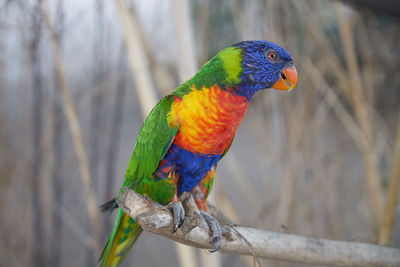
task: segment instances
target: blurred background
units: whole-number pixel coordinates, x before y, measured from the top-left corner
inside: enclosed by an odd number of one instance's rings
[[[0,266],[94,266],[112,228],[115,214],[101,214],[98,207],[115,196],[122,182],[127,164],[143,119],[155,102],[193,74],[197,69],[220,50],[241,40],[260,39],[276,42],[290,51],[299,74],[298,86],[291,93],[266,90],[256,94],[239,129],[230,151],[218,166],[212,200],[224,213],[238,223],[261,229],[349,241],[371,242],[400,247],[400,212],[396,190],[396,180],[399,176],[400,118],[400,9],[398,1],[357,1],[305,0],[231,0],[218,1],[202,0],[136,1],[72,0],[12,1],[2,0],[0,7]],[[252,257],[216,253],[211,255],[201,250],[178,246],[171,240],[144,232],[122,266],[254,266]],[[262,266],[303,266],[307,265],[261,259]]]

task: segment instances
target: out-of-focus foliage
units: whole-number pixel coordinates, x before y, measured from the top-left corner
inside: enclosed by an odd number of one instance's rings
[[[192,26],[198,60],[201,65],[222,48],[242,40],[261,39],[277,42],[292,53],[299,75],[297,88],[290,93],[267,90],[256,95],[238,132],[231,150],[218,167],[214,195],[217,205],[230,217],[241,223],[264,229],[337,239],[376,242],[379,236],[378,225],[385,200],[400,106],[400,24],[397,19],[356,6],[350,7],[336,1],[266,0],[203,1],[191,0]],[[0,266],[94,266],[99,253],[93,251],[93,237],[86,204],[87,200],[82,182],[57,78],[49,31],[44,22],[40,1],[5,1],[0,4],[0,232]],[[133,82],[135,75],[130,73],[118,18],[113,1],[75,1],[48,0],[50,18],[60,42],[66,80],[78,115],[85,153],[88,160],[96,204],[100,206],[115,195],[121,183],[142,118]],[[128,3],[139,19],[147,49],[143,51],[150,60],[151,74],[160,98],[178,85],[176,37],[179,33],[172,22],[173,11],[169,1],[133,1]],[[176,255],[172,241],[145,232],[123,265],[177,266]],[[101,248],[111,230],[114,215],[100,214]],[[236,255],[222,255],[222,266],[242,266],[248,262]],[[399,208],[391,245],[400,246]],[[273,261],[264,261],[265,266],[286,265]]]

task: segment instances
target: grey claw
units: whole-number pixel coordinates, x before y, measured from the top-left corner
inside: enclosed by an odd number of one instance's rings
[[[210,242],[214,247],[214,248],[208,251],[211,252],[211,253],[216,252],[220,247],[222,243],[222,233],[220,225],[218,221],[212,216],[208,213],[204,211],[201,210],[200,212],[201,214],[204,218],[209,226],[212,233],[212,238]]]
[[[179,224],[174,224],[173,230],[172,233],[173,234],[176,232],[179,227]]]
[[[213,237],[212,241],[210,243],[214,245],[214,248],[208,251],[211,253],[218,251],[222,243],[222,241],[221,237],[217,236],[215,237]]]
[[[167,206],[168,210],[169,208],[173,214],[173,229],[172,233],[175,233],[179,227],[183,224],[185,217],[185,212],[182,203],[179,201],[173,201],[175,202],[170,202]]]

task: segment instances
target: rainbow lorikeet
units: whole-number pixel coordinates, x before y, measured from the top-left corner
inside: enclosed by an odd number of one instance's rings
[[[165,97],[155,106],[146,119],[138,135],[135,147],[127,167],[125,178],[117,198],[125,185],[141,194],[146,195],[171,209],[174,215],[174,230],[178,229],[184,218],[184,210],[179,200],[179,196],[186,191],[191,193],[201,213],[214,231],[213,240],[215,251],[219,248],[221,241],[219,224],[207,211],[206,199],[212,187],[216,164],[228,150],[234,137],[235,132],[243,117],[253,94],[262,89],[270,88],[282,90],[292,90],[297,83],[297,73],[290,55],[285,49],[273,43],[265,41],[244,41],[224,49],[202,66],[200,70],[190,79],[178,87],[170,94]],[[126,255],[142,231],[139,225],[119,208],[114,228],[107,242],[100,258],[100,266],[117,266]],[[105,209],[112,209],[117,207],[115,199],[104,205]]]

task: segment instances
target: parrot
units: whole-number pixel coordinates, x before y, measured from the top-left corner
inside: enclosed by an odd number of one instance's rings
[[[179,198],[183,192],[190,192],[200,212],[213,231],[211,242],[215,251],[219,249],[222,240],[220,227],[217,220],[207,212],[207,198],[211,190],[217,164],[230,148],[236,131],[247,109],[252,96],[258,91],[269,88],[289,91],[293,89],[297,82],[297,72],[292,58],[288,51],[274,43],[261,40],[239,42],[222,50],[202,66],[196,74],[159,101],[146,118],[138,134],[134,148],[126,170],[124,181],[116,197],[102,206],[103,210],[119,209],[114,227],[99,259],[100,266],[105,267],[118,266],[141,234],[142,229],[135,220],[118,208],[117,201],[124,187],[128,187],[138,193],[144,195],[169,208],[173,215],[173,233],[177,230],[185,218],[185,211]]]

